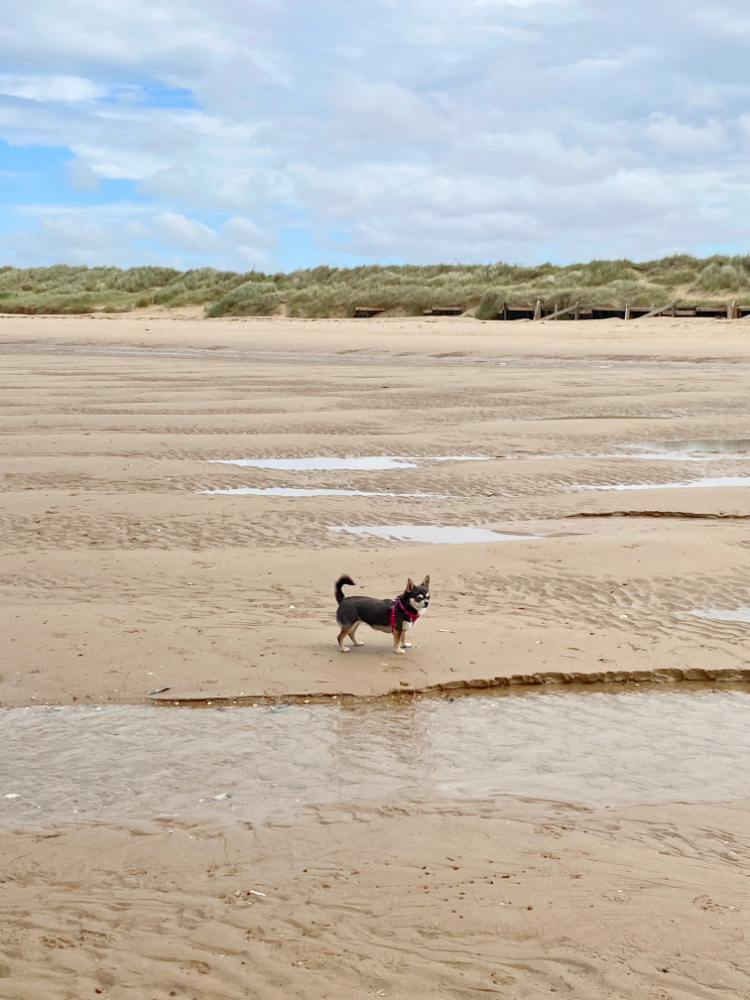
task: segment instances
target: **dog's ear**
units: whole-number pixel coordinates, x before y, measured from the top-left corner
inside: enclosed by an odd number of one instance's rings
[[[410,577],[407,582],[406,589],[405,587],[406,592],[408,592],[414,589],[414,585],[412,580]]]
[[[428,574],[423,581],[422,586],[428,589],[429,589],[430,580],[430,576]]]

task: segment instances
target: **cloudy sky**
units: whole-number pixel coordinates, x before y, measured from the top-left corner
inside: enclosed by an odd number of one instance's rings
[[[644,259],[676,251],[745,253],[750,247],[750,13],[745,0],[423,0],[29,0],[5,5],[0,32],[0,265],[165,263],[175,267],[289,269],[327,263],[472,261],[563,262],[618,255]]]

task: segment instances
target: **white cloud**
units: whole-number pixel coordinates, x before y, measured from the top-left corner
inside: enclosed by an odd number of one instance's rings
[[[258,248],[271,249],[275,243],[268,232],[263,230],[253,219],[240,216],[234,216],[226,221],[222,227],[222,232],[225,238],[231,242],[248,248],[256,252]]]
[[[626,5],[590,0],[325,0],[159,0],[39,0],[7,9],[0,41],[0,138],[16,146],[61,147],[70,151],[63,174],[79,199],[114,182],[130,182],[133,199],[82,209],[43,205],[43,191],[25,214],[38,218],[38,232],[3,236],[3,245],[24,258],[92,259],[109,251],[120,260],[151,254],[221,261],[223,266],[274,265],[281,226],[308,228],[319,259],[402,258],[413,260],[504,258],[529,260],[541,255],[604,255],[612,245],[635,256],[744,238],[740,221],[747,209],[750,87],[742,38],[733,32],[748,21],[741,0],[724,0],[709,12],[698,0],[684,0],[675,20],[672,5],[633,0]]]
[[[208,254],[214,250],[218,242],[217,234],[214,230],[202,223],[175,212],[166,211],[156,214],[152,222],[152,238],[160,242],[174,247],[181,252]]]
[[[40,102],[64,102],[93,101],[107,96],[108,90],[88,79],[60,74],[26,76],[7,74],[0,74],[0,94]]]
[[[409,89],[389,81],[373,82],[357,77],[349,77],[332,86],[329,107],[333,122],[333,130],[337,137],[345,135],[349,143],[365,142],[390,143],[401,141],[429,140],[437,137],[443,128],[453,125],[439,113],[439,108]]]
[[[676,117],[654,112],[650,117],[646,129],[647,135],[660,150],[679,156],[704,153],[721,153],[727,149],[724,126],[720,122],[711,120],[699,127],[679,121]]]
[[[142,262],[185,268],[212,266],[222,269],[255,267],[262,269],[276,270],[279,263],[275,255],[275,237],[250,218],[236,217],[215,228],[176,212],[154,210],[142,205],[123,202],[82,208],[67,206],[29,206],[18,214],[36,219],[37,230],[29,233],[25,227],[0,236],[0,262],[23,266],[64,261],[72,264],[133,266]]]
[[[211,4],[172,0],[156,3],[146,0],[131,0],[126,4],[113,0],[37,0],[32,4],[10,4],[3,11],[3,47],[9,58],[40,70],[52,60],[64,67],[86,65],[110,72],[116,68],[159,66],[162,73],[183,74],[191,57],[200,67],[206,60],[199,55],[209,49],[218,62],[234,48],[229,31],[211,15]]]

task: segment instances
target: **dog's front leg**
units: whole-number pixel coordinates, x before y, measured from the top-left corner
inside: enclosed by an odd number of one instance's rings
[[[394,629],[393,633],[394,639],[394,652],[398,654],[404,654],[405,652],[404,648],[402,648],[402,643],[403,631],[398,630]]]

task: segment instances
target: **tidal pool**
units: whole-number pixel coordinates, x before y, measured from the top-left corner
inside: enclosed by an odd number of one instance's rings
[[[433,456],[421,457],[387,456],[337,457],[318,456],[295,458],[223,459],[209,460],[209,464],[220,464],[286,471],[336,471],[340,470],[369,471],[384,471],[418,467],[423,464],[433,462],[448,462],[483,461],[488,460],[490,456],[479,456],[460,455],[456,456]]]
[[[750,476],[725,476],[721,477],[708,477],[681,482],[628,484],[586,485],[579,485],[577,489],[588,490],[608,490],[619,491],[665,489],[734,487],[750,485]]]
[[[750,608],[740,608],[731,610],[720,610],[716,609],[710,610],[703,610],[695,609],[690,612],[694,616],[711,620],[750,624]]]
[[[651,461],[661,461],[706,463],[731,460],[741,462],[750,460],[750,441],[743,439],[735,440],[700,440],[662,441],[645,444],[630,444],[622,446],[626,451],[615,454],[595,456],[605,458],[630,458]]]
[[[639,444],[627,445],[628,449],[643,450],[636,457],[660,458],[676,460],[683,458],[689,460],[702,460],[725,457],[750,458],[750,439],[703,439],[697,440],[662,441],[645,445]]]
[[[435,494],[411,493],[372,492],[366,491],[328,488],[313,488],[271,487],[261,488],[243,487],[197,491],[205,495],[250,495],[259,496],[263,495],[285,497],[340,496],[394,497],[403,498],[414,498],[435,497],[440,496]]]
[[[636,802],[725,800],[750,797],[750,693],[740,689],[658,690],[640,688],[618,692],[557,692],[374,703],[349,708],[338,704],[216,709],[121,706],[10,709],[0,712],[0,826],[15,827],[74,821],[120,822],[160,815],[203,816],[256,822],[299,815],[307,805],[375,798],[402,791],[436,792],[462,799],[508,795],[594,805]]]
[[[342,526],[328,528],[332,531],[373,536],[389,540],[404,541],[432,544],[454,544],[528,540],[539,537],[528,534],[513,534],[496,532],[485,528],[426,525],[398,524],[394,525]]]

